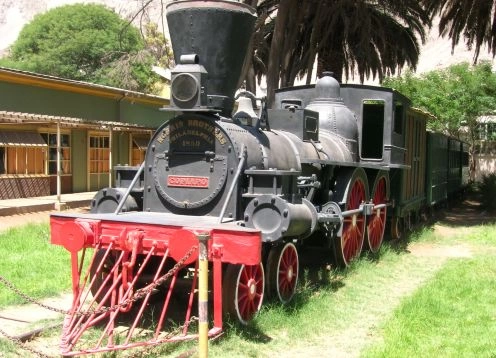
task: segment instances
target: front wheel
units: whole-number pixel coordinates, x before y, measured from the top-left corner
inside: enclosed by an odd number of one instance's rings
[[[262,263],[255,265],[238,265],[228,264],[224,275],[223,286],[223,300],[224,314],[232,317],[236,317],[239,322],[246,324],[257,314],[261,307],[264,295],[264,271]]]
[[[276,246],[271,249],[268,256],[266,268],[267,295],[271,297],[277,297],[281,303],[287,303],[292,299],[296,291],[299,273],[299,262],[297,249],[294,244],[290,243]]]

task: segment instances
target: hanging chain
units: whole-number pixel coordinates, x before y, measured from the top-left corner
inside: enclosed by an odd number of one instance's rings
[[[133,296],[116,305],[100,308],[102,309],[90,309],[84,312],[78,312],[74,315],[82,316],[86,316],[114,311],[118,310],[145,297],[155,289],[161,285],[174,275],[180,269],[193,253],[197,250],[198,246],[193,246],[185,255],[182,259],[177,262],[168,272],[146,287],[137,290]],[[69,311],[49,306],[29,296],[17,288],[9,281],[0,275],[0,282],[2,283],[14,293],[26,301],[51,311],[67,315],[72,313]],[[17,346],[24,350],[28,351],[41,358],[50,358],[49,356],[39,352],[29,347],[17,338],[12,336],[0,329],[0,333]],[[176,335],[187,326],[198,320],[198,317],[194,316],[173,331],[168,333],[164,338],[167,339]],[[141,350],[132,355],[132,357],[141,355],[144,352]]]
[[[31,348],[24,343],[19,339],[15,337],[11,336],[1,329],[0,330],[0,334],[2,335],[9,340],[15,345],[26,351],[30,352],[36,356],[42,358],[50,358],[50,356],[46,355]]]
[[[100,309],[90,309],[86,311],[74,313],[79,316],[85,316],[109,312],[118,310],[127,306],[131,303],[133,303],[141,299],[150,293],[156,288],[165,282],[177,272],[197,249],[197,246],[193,246],[185,255],[185,256],[174,265],[172,269],[148,286],[136,291],[134,295],[120,303],[112,306],[104,307]],[[20,290],[2,276],[0,274],[0,281],[8,288],[26,301],[32,303],[48,310],[66,315],[72,312],[65,310],[49,306],[29,296]]]
[[[22,292],[9,281],[4,278],[4,277],[0,275],[0,282],[1,282],[8,288],[13,292],[22,298],[26,301],[34,304],[51,311],[58,312],[56,313],[68,314],[68,311],[61,309],[52,307],[44,304]]]
[[[144,356],[145,351],[147,356],[148,355],[157,350],[161,347],[162,342],[153,346],[154,347],[146,346],[142,347],[133,352],[130,356],[127,357],[131,358],[135,358]],[[191,318],[182,325],[178,327],[161,338],[163,341],[178,335],[185,327],[187,327],[194,322],[198,321],[199,317],[193,316]]]

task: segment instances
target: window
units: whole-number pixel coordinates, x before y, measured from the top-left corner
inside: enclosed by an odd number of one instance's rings
[[[363,105],[362,136],[361,141],[361,157],[368,159],[381,159],[383,152],[383,135],[384,127],[385,105],[384,101],[380,100],[364,100]]]
[[[144,161],[147,147],[150,140],[151,139],[147,136],[134,136],[133,134],[132,141],[132,142],[131,165],[135,166],[139,166]]]
[[[403,126],[404,108],[402,103],[398,101],[395,102],[394,115],[394,132],[400,134],[404,133],[403,132]]]
[[[89,160],[90,168],[90,173],[94,174],[105,173],[109,173],[109,155],[110,151],[109,144],[109,136],[92,135],[89,140],[90,148],[90,156]]]
[[[25,175],[46,174],[46,154],[47,146],[43,139],[38,133],[32,132],[0,132],[0,175]]]
[[[478,126],[479,139],[481,140],[492,141],[496,141],[496,123],[494,122],[489,122],[487,123],[479,123]]]
[[[53,175],[57,174],[57,133],[42,133],[41,135],[45,141],[48,145],[48,174]],[[61,163],[61,170],[62,174],[71,174],[71,155],[70,134],[61,134],[61,157],[60,155]]]

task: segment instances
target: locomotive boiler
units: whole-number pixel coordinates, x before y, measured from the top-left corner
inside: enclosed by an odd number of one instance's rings
[[[74,303],[63,329],[63,354],[92,353],[186,338],[193,314],[197,278],[198,236],[208,237],[208,255],[212,283],[213,325],[210,336],[221,332],[224,315],[230,315],[246,324],[259,309],[264,299],[272,297],[286,304],[295,295],[299,274],[299,250],[306,245],[318,245],[331,248],[336,264],[345,266],[358,257],[364,247],[373,252],[379,251],[384,237],[388,207],[392,206],[390,184],[406,167],[404,125],[410,101],[393,90],[363,86],[341,85],[327,72],[313,85],[277,90],[275,104],[269,107],[265,100],[245,91],[236,92],[255,20],[255,10],[241,3],[224,0],[183,0],[167,5],[167,17],[176,64],[172,72],[170,106],[162,110],[174,112],[174,117],[157,129],[149,143],[144,162],[138,169],[116,168],[116,187],[100,190],[95,197],[89,214],[55,214],[51,216],[51,241],[70,250],[72,260]],[[157,327],[144,342],[136,343],[132,334],[152,301],[159,302]],[[168,327],[167,315],[184,311],[181,337],[172,339],[161,332]],[[97,345],[92,348],[79,348],[87,329],[103,322],[105,326]],[[121,315],[134,316],[124,343],[116,343],[113,337]],[[173,296],[184,308],[172,307]],[[89,257],[89,264],[83,265],[84,257]]]

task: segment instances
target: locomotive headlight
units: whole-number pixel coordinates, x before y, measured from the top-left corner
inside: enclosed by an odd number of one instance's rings
[[[188,73],[182,73],[175,76],[172,81],[171,86],[171,92],[175,103],[178,107],[183,108],[191,108],[196,105],[200,91],[200,86],[196,78],[192,75]]]

